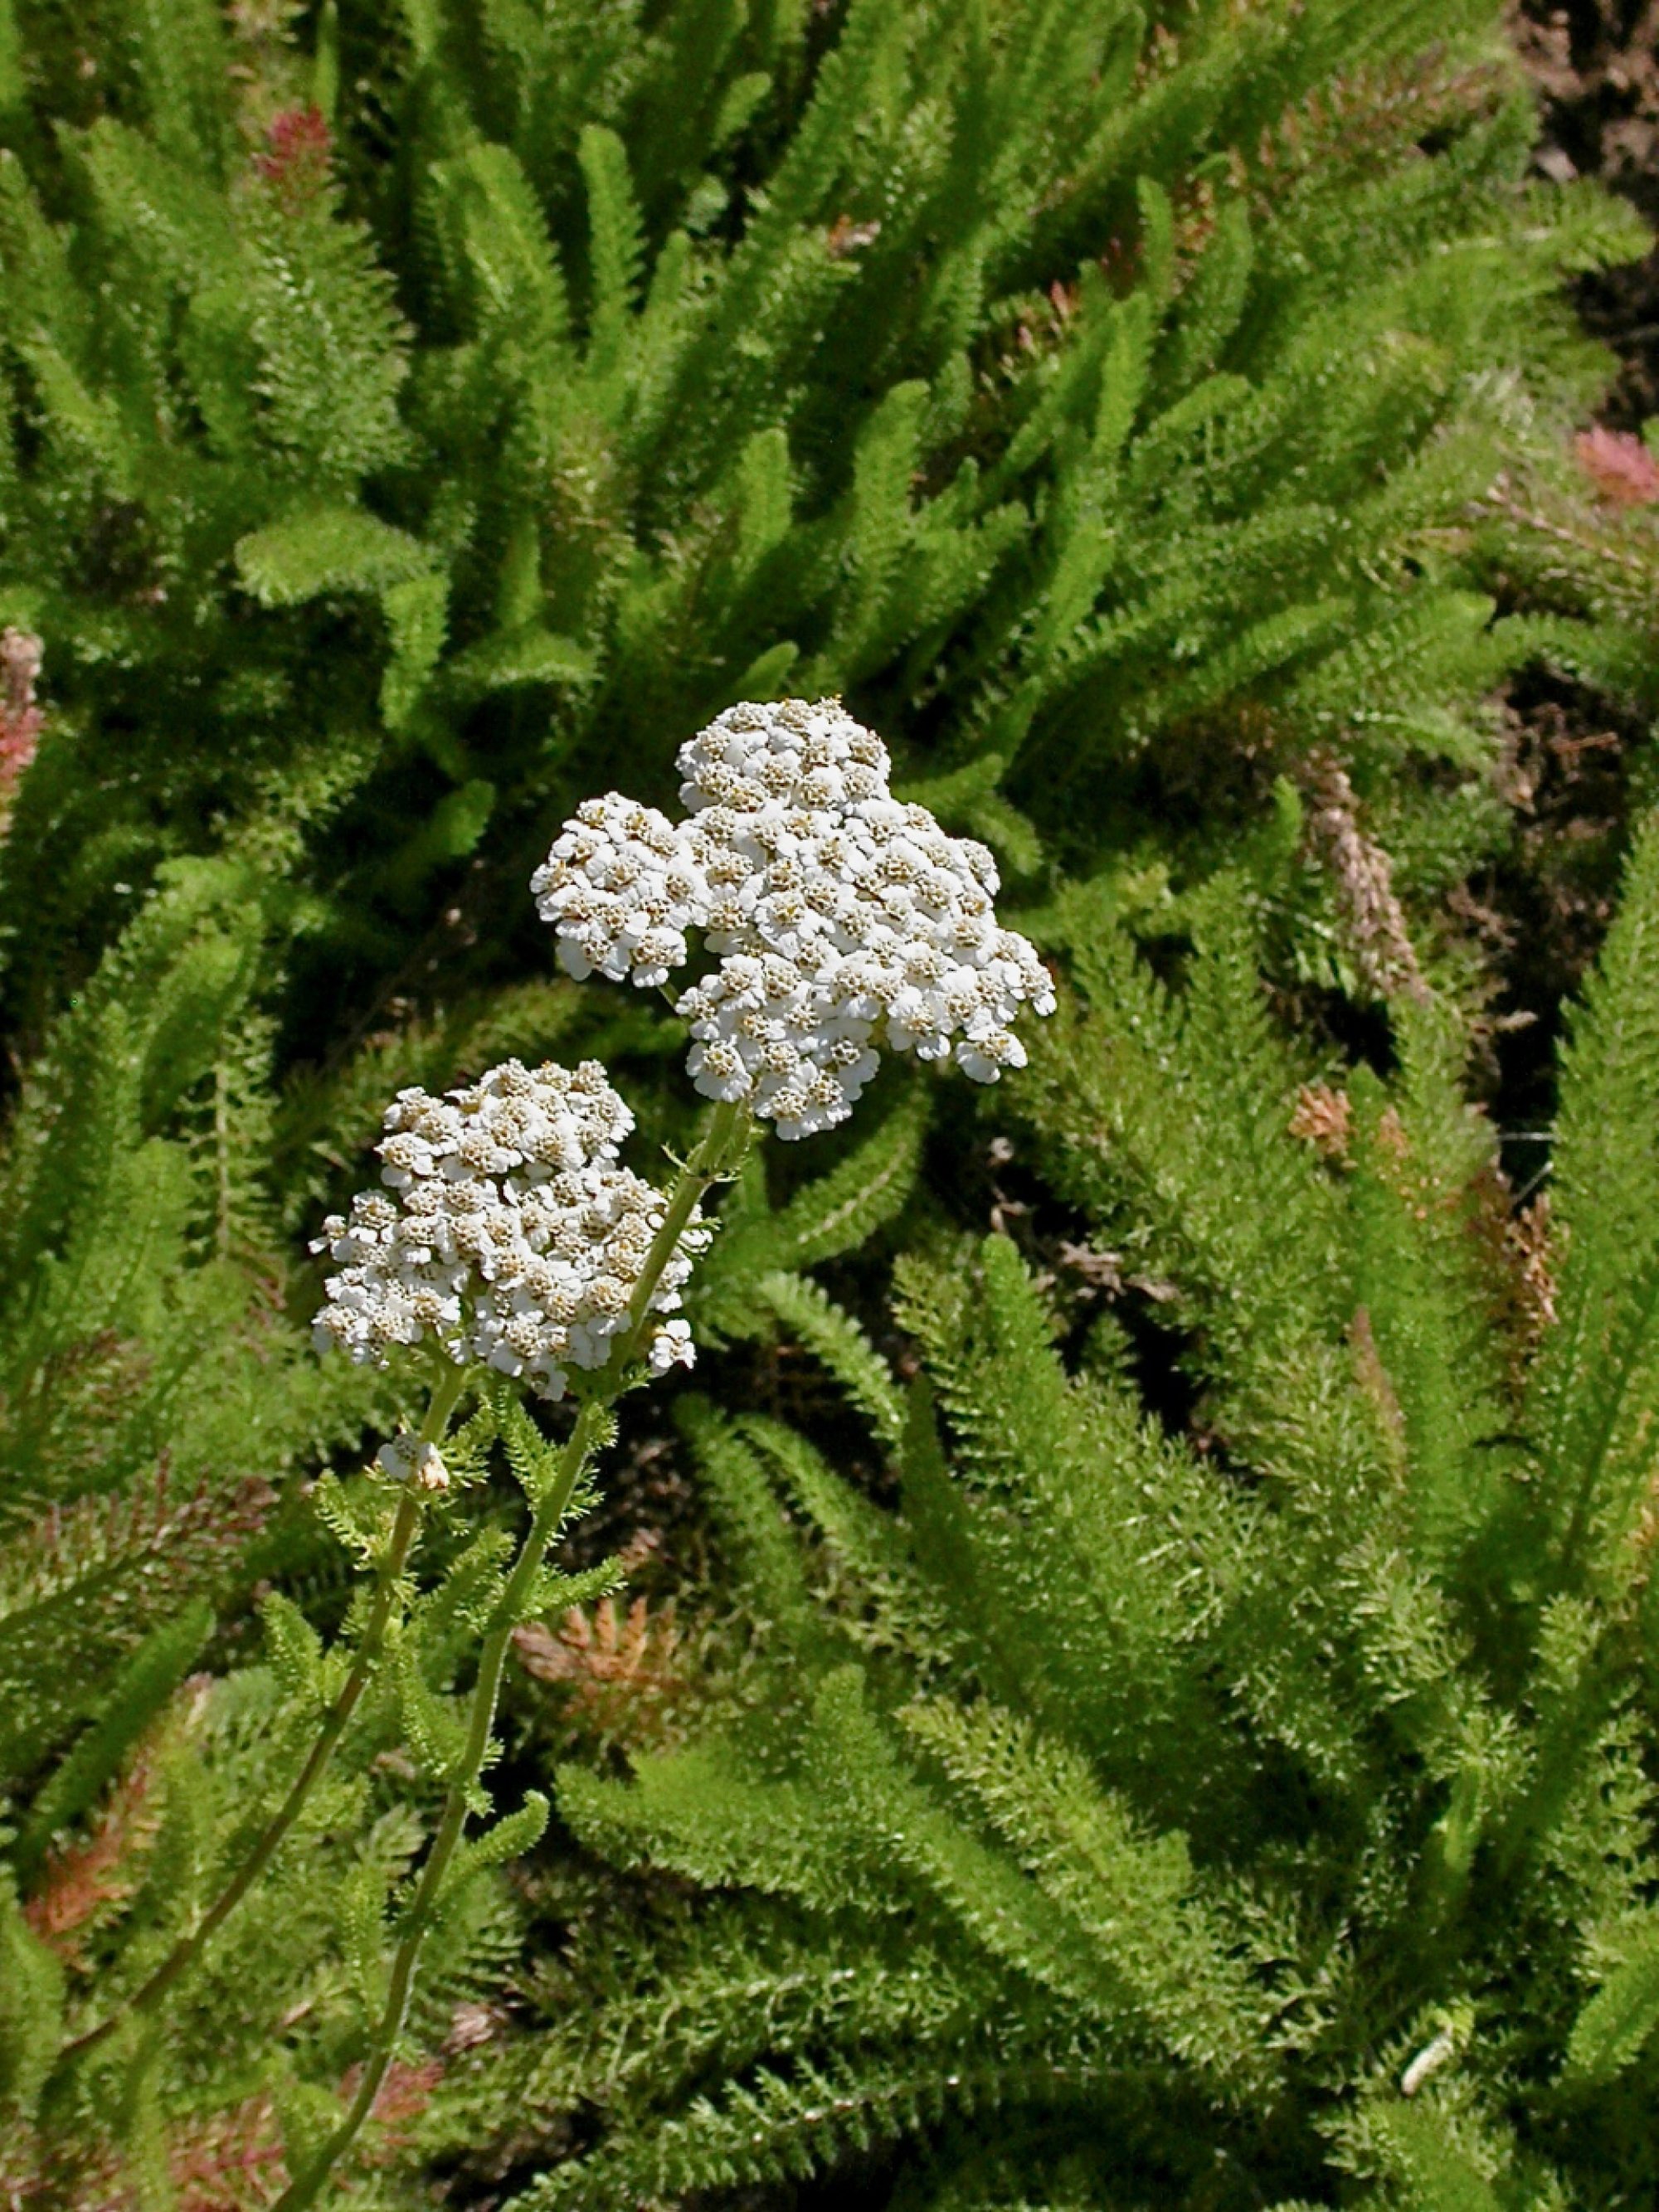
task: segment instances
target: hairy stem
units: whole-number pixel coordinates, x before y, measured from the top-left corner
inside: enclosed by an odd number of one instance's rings
[[[422,1510],[419,1494],[411,1488],[400,1499],[387,1551],[379,1567],[371,1611],[348,1677],[326,1714],[307,1759],[276,1811],[232,1877],[190,1934],[180,1940],[141,1986],[102,2022],[64,2046],[64,2057],[82,2054],[102,2042],[126,2016],[149,2014],[190,1971],[218,1930],[264,1871],[295,1822],[343,1734],[380,1658],[398,1590],[419,1526]],[[434,1385],[416,1443],[441,1442],[465,1386],[465,1370],[447,1364]]]
[[[529,1528],[486,1629],[470,1705],[463,1749],[447,1790],[439,1823],[394,1954],[385,2004],[373,2032],[361,2079],[345,2117],[319,2152],[276,2200],[270,2212],[305,2212],[371,2115],[407,2018],[422,1945],[432,1924],[446,1874],[464,1837],[466,1818],[489,1747],[507,1650],[549,1547],[559,1532],[587,1461],[607,1426],[609,1407],[626,1387],[653,1327],[650,1303],[700,1197],[731,1166],[748,1123],[742,1106],[720,1105],[697,1148],[678,1177],[638,1279],[617,1350],[585,1397],[552,1481],[536,1505]]]
[[[627,1327],[607,1371],[621,1378],[644,1351],[653,1325],[650,1306],[662,1274],[703,1194],[735,1164],[749,1127],[748,1110],[742,1103],[718,1103],[703,1137],[675,1181],[663,1220],[648,1250],[630,1304]]]

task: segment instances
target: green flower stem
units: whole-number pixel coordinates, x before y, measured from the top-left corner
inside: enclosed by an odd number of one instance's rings
[[[671,1189],[666,1212],[649,1249],[631,1302],[627,1328],[606,1371],[622,1376],[642,1355],[653,1326],[650,1304],[661,1276],[697,1206],[712,1184],[730,1172],[738,1164],[750,1127],[747,1108],[739,1103],[716,1104],[708,1127]]]
[[[464,1748],[447,1787],[438,1826],[393,1957],[386,1996],[350,2106],[334,2135],[274,2203],[270,2212],[305,2212],[369,2118],[407,2019],[421,1951],[431,1926],[445,1876],[464,1835],[466,1819],[489,1747],[507,1650],[549,1547],[558,1534],[587,1460],[609,1428],[609,1407],[627,1386],[653,1325],[650,1301],[701,1197],[732,1164],[747,1130],[748,1116],[742,1106],[720,1105],[696,1150],[676,1179],[663,1220],[647,1255],[617,1351],[584,1397],[553,1480],[534,1509],[532,1522],[487,1627],[470,1704]]]
[[[385,2006],[375,2028],[360,2082],[345,2118],[313,2160],[279,2197],[271,2212],[296,2212],[312,2203],[334,2166],[356,2137],[371,2112],[407,2017],[421,1949],[432,1923],[441,1885],[463,1836],[469,1803],[489,1749],[500,1686],[511,1635],[550,1541],[556,1534],[588,1456],[604,1430],[606,1409],[601,1400],[591,1399],[582,1404],[555,1479],[536,1510],[484,1638],[470,1705],[464,1749],[447,1791],[440,1820],[393,1960]]]
[[[64,2057],[82,2055],[101,2043],[128,2014],[148,2014],[190,1971],[216,1932],[263,1874],[294,1825],[339,1741],[380,1659],[398,1590],[422,1515],[421,1495],[410,1487],[400,1499],[387,1551],[379,1568],[372,1609],[349,1675],[329,1710],[304,1765],[278,1808],[231,1880],[189,1935],[180,1940],[136,1992],[99,2025],[65,2045]],[[466,1382],[465,1370],[446,1364],[433,1389],[416,1444],[441,1442]]]

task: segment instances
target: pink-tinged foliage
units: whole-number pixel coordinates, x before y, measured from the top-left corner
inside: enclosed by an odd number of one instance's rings
[[[313,106],[280,110],[266,125],[267,151],[256,157],[255,168],[284,204],[291,208],[313,198],[328,183],[333,137],[325,116]]]
[[[0,828],[4,823],[22,776],[34,759],[45,717],[35,702],[34,685],[41,664],[43,648],[40,638],[11,627],[0,633]]]
[[[1574,453],[1601,496],[1611,503],[1622,506],[1646,505],[1659,500],[1659,462],[1639,437],[1597,425],[1577,436]]]

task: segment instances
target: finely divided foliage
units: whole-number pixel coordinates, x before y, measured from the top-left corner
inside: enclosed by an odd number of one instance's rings
[[[923,769],[950,772],[952,818],[1029,866],[1036,847],[1000,785],[1081,858],[1121,837],[1149,757],[1182,765],[1236,744],[1292,763],[1335,741],[1429,876],[1449,861],[1403,763],[1425,759],[1466,787],[1455,862],[1500,831],[1478,775],[1492,746],[1483,698],[1500,672],[1545,649],[1642,684],[1631,607],[1592,597],[1593,621],[1492,620],[1492,578],[1539,562],[1535,533],[1470,507],[1504,466],[1543,486],[1602,372],[1554,295],[1560,272],[1642,250],[1633,226],[1594,194],[1522,183],[1529,118],[1473,0],[1340,0],[1141,8],[1127,0],[864,0],[828,14],[779,0],[611,9],[581,28],[562,7],[324,11],[307,53],[252,15],[182,0],[97,19],[88,74],[46,0],[5,0],[0,64],[0,257],[8,295],[0,432],[0,618],[43,639],[57,733],[24,785],[5,875],[9,1006],[31,1032],[168,855],[211,846],[218,822],[271,800],[305,830],[306,944],[374,990],[467,855],[494,858],[471,926],[494,952],[519,925],[514,874],[548,818],[630,763],[633,794],[659,803],[680,733],[737,699],[843,690]]]
[[[1149,983],[1130,927],[1098,896],[1071,916],[1081,989],[1011,1103],[1103,1245],[1132,1241],[1200,1396],[1185,1434],[1165,1433],[1109,1341],[1067,1365],[1041,1291],[1006,1237],[902,1263],[899,1317],[922,1359],[890,1456],[897,1506],[875,1504],[800,1433],[773,1419],[687,1416],[763,1678],[738,1713],[675,1751],[638,1751],[626,1783],[567,1767],[560,1804],[581,1836],[618,1863],[685,1876],[732,1899],[725,1919],[660,1909],[644,1931],[586,1930],[574,1972],[604,1974],[623,2017],[686,2006],[645,2069],[555,1996],[538,2037],[458,2091],[460,2126],[535,2084],[545,2167],[516,2200],[526,2206],[652,2203],[821,2170],[862,2148],[901,2144],[903,2203],[1565,2205],[1639,2195],[1656,2157],[1644,2076],[1659,2013],[1652,1908],[1651,1502],[1629,1455],[1656,1352],[1641,1227],[1659,1193],[1653,1025],[1659,1014],[1659,821],[1647,824],[1566,1061],[1547,1280],[1493,1231],[1492,1134],[1458,1095],[1456,1060],[1431,1011],[1407,1006],[1391,1080],[1350,1071],[1343,1143],[1313,1142],[1297,1066],[1264,1024],[1243,878],[1209,887],[1179,989]],[[1247,1159],[1279,1206],[1220,1208],[1216,1173]],[[555,2150],[564,2113],[586,2100],[605,2116],[599,2142],[580,2155]],[[823,1337],[814,1346],[865,1404],[868,1376]]]

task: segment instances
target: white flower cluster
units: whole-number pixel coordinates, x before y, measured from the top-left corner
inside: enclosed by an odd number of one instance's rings
[[[357,1361],[381,1363],[391,1346],[434,1340],[459,1364],[483,1364],[526,1380],[549,1399],[562,1395],[570,1369],[604,1366],[628,1313],[665,1208],[659,1193],[616,1160],[634,1119],[595,1060],[570,1072],[550,1062],[532,1071],[513,1060],[441,1099],[416,1088],[402,1091],[385,1115],[382,1181],[398,1196],[359,1193],[348,1218],[331,1216],[312,1249],[327,1249],[337,1267],[313,1329],[319,1345],[338,1344]],[[672,1314],[709,1230],[695,1212],[650,1301],[653,1313]],[[683,1319],[665,1319],[653,1332],[647,1354],[654,1372],[694,1358],[689,1327]]]
[[[892,798],[887,749],[832,700],[731,708],[679,752],[685,818],[678,823],[614,793],[583,805],[532,881],[541,916],[557,930],[561,962],[578,978],[596,972],[653,988],[689,961],[686,930],[698,928],[719,964],[676,1000],[694,1038],[688,1067],[705,1096],[745,1102],[785,1138],[802,1137],[843,1121],[877,1068],[878,1046],[956,1060],[975,1080],[991,1081],[1026,1058],[1011,1024],[1022,1005],[1046,1015],[1055,1005],[1051,981],[1028,940],[996,922],[997,867],[983,845],[947,836],[927,810]]]

